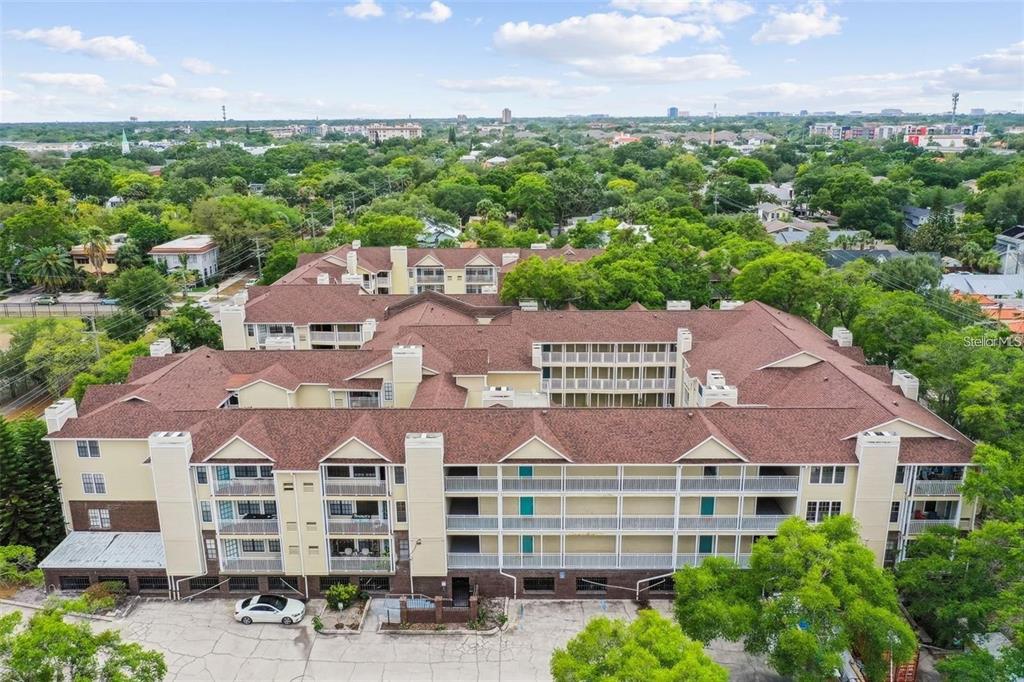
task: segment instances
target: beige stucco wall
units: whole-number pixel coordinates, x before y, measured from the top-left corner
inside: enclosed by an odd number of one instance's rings
[[[409,541],[417,549],[411,554],[410,569],[412,576],[443,576],[447,574],[447,546],[444,513],[443,462],[444,443],[440,434],[430,434],[430,438],[407,438],[405,445],[406,453],[406,474],[408,485]]]
[[[661,553],[670,554],[672,551],[672,536],[624,535],[621,541],[621,553]]]
[[[327,386],[321,385],[304,384],[298,387],[293,397],[293,403],[296,407],[303,408],[327,408],[331,406],[330,398],[330,394]]]
[[[202,546],[197,504],[192,495],[193,490],[191,473],[188,463],[192,454],[192,437],[188,433],[171,436],[150,436],[149,444],[150,465],[146,467],[150,472],[160,523],[160,532],[164,547],[167,574],[180,576],[193,575],[204,570],[205,562]]]
[[[615,553],[615,537],[610,535],[582,535],[572,534],[565,537],[565,552],[570,553]]]
[[[539,371],[535,373],[531,372],[520,373],[500,372],[492,372],[487,375],[487,386],[492,387],[507,387],[521,391],[540,391],[540,381],[541,375]]]
[[[585,516],[589,515],[600,516],[614,516],[617,512],[617,504],[616,500],[613,496],[591,497],[585,497],[567,496],[565,502],[566,510],[566,514],[572,516]]]
[[[299,574],[315,575],[327,573],[327,551],[323,521],[322,491],[318,472],[275,472],[275,485],[281,529],[281,542],[285,573],[290,575]]]
[[[78,458],[75,441],[53,441],[52,446],[56,470],[60,479],[62,497],[66,500],[94,500],[153,501],[155,497],[151,465],[144,463],[150,456],[147,440],[99,440],[100,458]],[[81,473],[100,473],[104,475],[107,494],[84,494]]]
[[[290,394],[284,389],[265,382],[258,382],[242,388],[238,392],[239,406],[243,408],[287,408],[293,406]]]

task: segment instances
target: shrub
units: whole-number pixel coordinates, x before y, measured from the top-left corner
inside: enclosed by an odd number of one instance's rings
[[[20,545],[0,546],[0,586],[37,586],[43,584],[43,571],[35,567],[36,561],[35,550],[31,547]]]
[[[314,615],[312,619],[312,624],[315,631],[319,633],[323,631],[324,627],[323,622],[319,615]]]
[[[329,587],[325,594],[325,598],[329,607],[335,610],[339,610],[343,609],[353,602],[359,593],[359,589],[357,585],[351,584],[340,584]]]

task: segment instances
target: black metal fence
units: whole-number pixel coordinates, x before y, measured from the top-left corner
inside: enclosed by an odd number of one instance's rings
[[[118,306],[95,303],[59,303],[52,305],[40,305],[32,303],[6,303],[0,302],[0,317],[17,318],[73,317],[92,316],[110,316],[116,314],[119,310]]]

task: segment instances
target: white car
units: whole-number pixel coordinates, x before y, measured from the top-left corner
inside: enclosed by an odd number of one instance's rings
[[[278,595],[259,595],[250,598],[238,601],[235,606],[234,616],[236,620],[246,625],[256,622],[269,623],[280,623],[286,625],[290,625],[301,621],[305,614],[305,604],[300,601],[283,597]]]

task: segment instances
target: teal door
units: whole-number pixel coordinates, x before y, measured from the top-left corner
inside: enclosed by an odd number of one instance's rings
[[[700,501],[700,516],[709,516],[714,515],[715,509],[715,497],[702,497]]]
[[[521,516],[532,516],[534,513],[534,497],[519,497],[519,512]]]
[[[519,466],[519,477],[524,478],[529,478],[533,476],[533,466]]]
[[[707,535],[699,536],[698,552],[701,554],[711,554],[714,550],[714,536]]]
[[[532,554],[534,551],[534,536],[522,536],[521,541],[521,550],[523,554]]]

